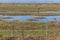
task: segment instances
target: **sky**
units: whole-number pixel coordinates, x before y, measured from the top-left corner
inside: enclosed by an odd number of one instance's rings
[[[60,3],[60,0],[0,0],[0,3]]]

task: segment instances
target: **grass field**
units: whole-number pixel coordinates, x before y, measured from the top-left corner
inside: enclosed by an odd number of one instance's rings
[[[45,14],[39,13],[39,11],[60,11],[60,5],[59,4],[55,5],[57,4],[48,4],[50,5],[46,4],[37,4],[39,5],[33,4],[35,5],[31,4],[30,5],[28,4],[13,4],[15,5],[11,4],[0,4],[0,12],[4,12],[0,14],[7,15],[33,15],[46,16],[50,16],[48,15],[52,16],[57,15],[59,16],[60,14],[47,14],[43,13]]]
[[[46,30],[23,30],[24,35],[25,36],[46,36]],[[20,34],[20,31],[23,31],[21,30],[11,30],[13,31],[9,30],[0,30],[0,35],[7,36],[8,37],[13,36],[17,36],[17,38]],[[60,30],[47,30],[48,35],[49,34],[53,33],[51,34],[58,35],[60,32]]]
[[[49,34],[54,35],[56,35],[54,36],[59,35],[60,31],[60,30],[46,30],[48,31],[44,30],[24,30],[23,33],[24,33],[24,37],[31,36],[44,36],[51,35]],[[0,30],[0,35],[3,35],[5,37],[9,37],[13,36],[15,37],[22,36],[20,34],[22,30],[11,30],[13,31],[9,30]],[[47,35],[46,34],[47,32]]]
[[[16,11],[21,11],[19,10],[24,11],[30,11],[28,10],[32,11],[36,11],[34,12],[38,11],[38,9],[39,7],[41,11],[52,10],[56,10],[56,11],[60,10],[60,5],[59,4],[55,5],[57,4],[48,4],[50,5],[46,4],[37,4],[39,5],[35,4],[34,5],[32,4],[28,5],[30,4],[13,4],[15,5],[11,4],[7,4],[1,5],[0,3],[0,10],[9,11],[13,11],[11,10]]]

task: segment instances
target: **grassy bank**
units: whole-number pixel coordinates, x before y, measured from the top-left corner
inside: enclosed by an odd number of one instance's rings
[[[4,29],[11,30],[15,29],[13,30],[23,30],[21,29],[26,30],[46,30],[46,26],[47,27],[49,31],[50,30],[60,29],[60,24],[59,26],[60,23],[52,22],[45,23],[33,22],[27,22],[15,21],[11,22],[1,21],[0,19],[0,29],[3,30]]]
[[[9,39],[13,40],[14,38],[14,40],[18,40],[17,38],[19,38],[20,39],[21,36],[25,36],[23,37],[26,38],[31,37],[33,38],[38,37],[38,38],[42,37],[42,39],[44,35],[46,38],[46,32],[47,34],[47,35],[51,35],[51,36],[55,35],[56,36],[60,34],[60,29],[59,31],[60,27],[59,28],[60,24],[52,23],[54,22],[48,23],[44,23],[32,22],[22,22],[18,21],[8,22],[1,20],[0,21],[0,36],[2,36],[2,39],[7,39],[5,38]],[[23,33],[23,35],[20,34]],[[18,37],[16,38],[14,37]],[[32,37],[32,36],[33,36],[33,37]],[[11,38],[12,38],[12,39],[11,39]]]
[[[5,21],[1,20],[0,21],[0,27],[4,27],[9,28],[15,27],[16,28],[17,26],[17,29],[21,27],[27,28],[28,29],[29,28],[34,29],[32,28],[41,29],[45,29],[46,27],[47,26],[50,30],[50,28],[59,27],[60,25],[59,26],[60,23],[57,23],[53,21],[45,23],[35,22],[22,22],[17,20],[10,22]]]

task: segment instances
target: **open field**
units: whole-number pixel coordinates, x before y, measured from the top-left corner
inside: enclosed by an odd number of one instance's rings
[[[35,4],[0,4],[0,11],[1,13],[0,14],[7,15],[33,15],[46,16],[51,16],[58,15],[59,17],[60,14],[44,14],[46,13],[43,14],[38,12],[43,11],[60,11],[60,5],[58,4],[37,4],[39,5]]]
[[[39,8],[40,11],[60,11],[60,5],[59,4],[55,5],[57,4],[37,4],[39,5],[35,4],[29,4],[31,5],[27,4],[13,4],[15,5],[11,4],[3,4],[5,5],[1,4],[0,5],[0,9],[2,12],[7,11],[20,11],[18,12],[22,11],[25,12],[23,11],[32,12],[37,12]]]

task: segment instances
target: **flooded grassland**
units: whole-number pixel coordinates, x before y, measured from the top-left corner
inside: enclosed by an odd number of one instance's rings
[[[30,5],[26,4],[27,5],[22,4],[24,5],[18,4],[16,5],[14,4],[15,5],[11,4],[7,5],[9,4],[3,5],[0,4],[0,39],[3,40],[59,40],[60,36],[60,5],[56,4],[58,5],[54,4],[55,5],[51,4],[47,5],[43,4],[37,5],[32,5],[34,4]]]

